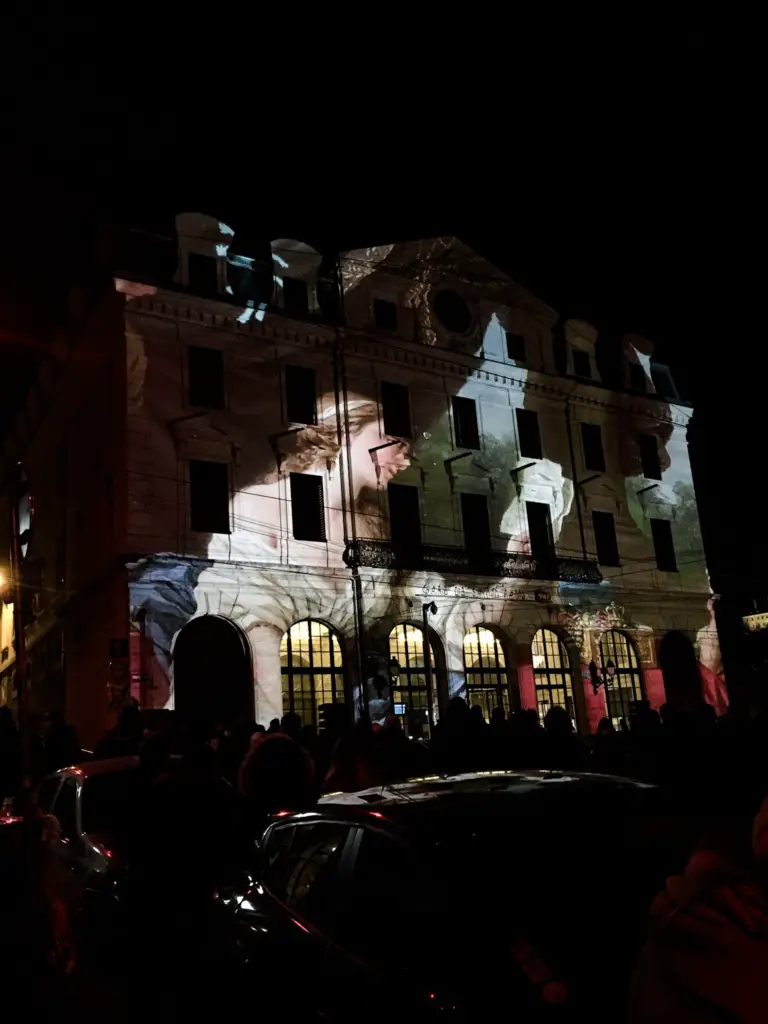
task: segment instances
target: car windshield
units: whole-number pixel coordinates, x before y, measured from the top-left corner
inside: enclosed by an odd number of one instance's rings
[[[93,836],[106,837],[110,839],[119,839],[127,837],[136,826],[136,820],[142,801],[142,790],[140,772],[134,769],[106,773],[86,778],[83,784],[82,803],[82,823],[84,832]]]

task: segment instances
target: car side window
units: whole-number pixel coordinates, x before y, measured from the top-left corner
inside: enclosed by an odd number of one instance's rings
[[[277,826],[270,831],[264,844],[262,876],[262,881],[270,893],[282,901],[286,899],[288,880],[293,867],[293,863],[290,858],[290,851],[293,840],[298,830],[295,826]]]
[[[62,839],[75,839],[77,835],[77,817],[76,813],[77,803],[77,782],[71,778],[65,778],[55,802],[55,815],[60,825]]]
[[[40,784],[38,791],[38,805],[41,811],[47,814],[54,813],[54,801],[61,782],[61,776],[52,776],[44,779]]]
[[[350,832],[350,825],[318,822],[293,827],[289,845],[284,853],[277,853],[269,869],[277,887],[283,887],[283,895],[273,889],[274,894],[283,899],[291,909],[321,929],[328,928],[333,918],[335,901],[338,894],[338,871],[344,848]],[[279,840],[281,846],[289,841],[280,835]],[[271,853],[267,850],[268,864]]]

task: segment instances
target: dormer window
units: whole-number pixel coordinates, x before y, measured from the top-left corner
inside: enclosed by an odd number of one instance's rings
[[[580,377],[588,379],[592,378],[591,360],[588,352],[576,348],[572,349],[573,369],[574,375]]]
[[[506,334],[507,357],[517,363],[524,363],[527,361],[526,338],[522,335],[507,331]]]
[[[307,315],[309,311],[309,292],[307,282],[298,278],[293,278],[288,276],[284,276],[282,289],[283,295],[283,302],[286,312],[293,313],[303,316]]]
[[[397,329],[397,305],[393,301],[380,298],[373,298],[373,315],[374,325],[378,328],[394,333]]]

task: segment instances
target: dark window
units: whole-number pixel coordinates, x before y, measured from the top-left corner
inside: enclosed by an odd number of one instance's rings
[[[657,568],[662,571],[671,572],[677,572],[677,565],[672,534],[671,524],[668,520],[656,519],[652,518],[650,521]]]
[[[76,819],[77,797],[77,782],[71,778],[65,778],[55,803],[55,815],[59,822],[61,829],[61,835],[63,839],[72,840],[78,836]]]
[[[53,812],[54,802],[61,780],[60,776],[55,776],[44,779],[41,783],[38,792],[38,805],[45,814]]]
[[[389,483],[388,493],[391,536],[393,544],[396,548],[407,551],[417,549],[421,543],[421,530],[418,490],[415,486]]]
[[[317,424],[316,377],[314,370],[302,367],[288,365],[285,370],[286,382],[286,406],[287,418],[289,422],[305,424]]]
[[[479,433],[476,408],[476,402],[472,399],[458,396],[454,396],[452,400],[456,442],[458,448],[480,449]]]
[[[384,432],[389,435],[408,438],[412,437],[409,394],[408,388],[404,385],[383,381],[381,385],[381,395],[383,412]]]
[[[479,553],[489,552],[491,548],[491,538],[489,522],[487,498],[483,495],[463,493],[461,497],[461,508],[464,537],[464,547],[468,552]]]
[[[191,460],[189,464],[190,510],[190,525],[192,530],[207,533],[224,533],[230,533],[229,495],[229,472],[227,463],[196,460]]]
[[[395,332],[397,329],[397,306],[394,302],[387,300],[378,298],[374,298],[373,303],[373,316],[375,326],[388,331]]]
[[[610,513],[599,511],[593,511],[592,516],[596,545],[598,563],[605,566],[620,566],[614,516]]]
[[[191,346],[188,349],[188,400],[190,405],[222,410],[225,404],[224,383],[224,362],[222,350]]]
[[[302,315],[306,315],[309,311],[309,295],[307,283],[297,278],[283,277],[283,297],[284,307],[286,311],[296,313]]]
[[[472,325],[472,311],[466,300],[458,293],[449,289],[438,291],[433,300],[433,310],[439,322],[447,331],[459,335],[468,333]]]
[[[573,348],[572,352],[574,371],[575,376],[591,379],[592,375],[590,358],[589,353]]]
[[[666,399],[676,399],[677,395],[670,371],[668,367],[653,363],[651,363],[651,378],[656,392],[659,397]]]
[[[326,541],[326,534],[322,476],[298,473],[290,473],[292,523],[294,539],[308,541]]]
[[[554,551],[554,546],[550,512],[550,508],[548,504],[536,502],[526,502],[526,507],[531,553],[535,559],[545,562],[552,558]]]
[[[193,252],[188,252],[188,277],[189,287],[192,292],[199,295],[210,295],[218,292],[218,274],[217,261],[215,257]]]
[[[285,894],[285,901],[290,908],[321,929],[330,927],[334,918],[335,905],[338,900],[337,880],[338,868],[349,832],[349,826],[327,823],[297,826],[287,855]]]
[[[517,362],[527,362],[526,340],[524,336],[507,331],[506,336],[507,354],[509,358]]]
[[[652,434],[641,434],[637,437],[640,450],[643,474],[646,478],[656,480],[661,480],[662,476],[657,437]]]
[[[521,457],[539,459],[543,457],[537,412],[531,410],[517,409],[516,414]]]
[[[263,856],[262,881],[272,895],[281,900],[285,900],[287,893],[289,878],[294,864],[290,856],[290,850],[297,831],[296,827],[287,826],[272,829],[269,833],[264,847]]]
[[[647,389],[647,376],[644,367],[639,363],[630,363],[630,387],[632,391],[646,393]]]
[[[595,424],[581,423],[581,430],[585,464],[587,470],[601,473],[605,472],[605,463],[601,427]]]

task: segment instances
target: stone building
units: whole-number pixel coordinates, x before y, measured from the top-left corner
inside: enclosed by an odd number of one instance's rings
[[[489,713],[495,708],[566,706],[580,730],[593,730],[603,715],[627,720],[636,702],[707,700],[722,711],[725,692],[686,444],[690,413],[646,339],[628,335],[603,372],[596,330],[585,322],[565,319],[455,239],[437,239],[345,252],[337,264],[300,241],[277,239],[265,253],[247,254],[227,224],[191,213],[178,218],[172,276],[123,266],[91,332],[100,352],[88,365],[97,379],[54,406],[49,426],[67,448],[66,464],[84,488],[69,486],[65,520],[69,547],[64,622],[68,713],[92,737],[130,691],[143,705],[216,719],[255,718],[264,723],[290,709],[316,724],[322,704],[343,701],[380,719],[392,707],[413,734],[427,728],[459,693]],[[54,488],[49,442],[32,437],[23,456],[32,488]],[[79,564],[81,551],[93,542],[87,573]]]

